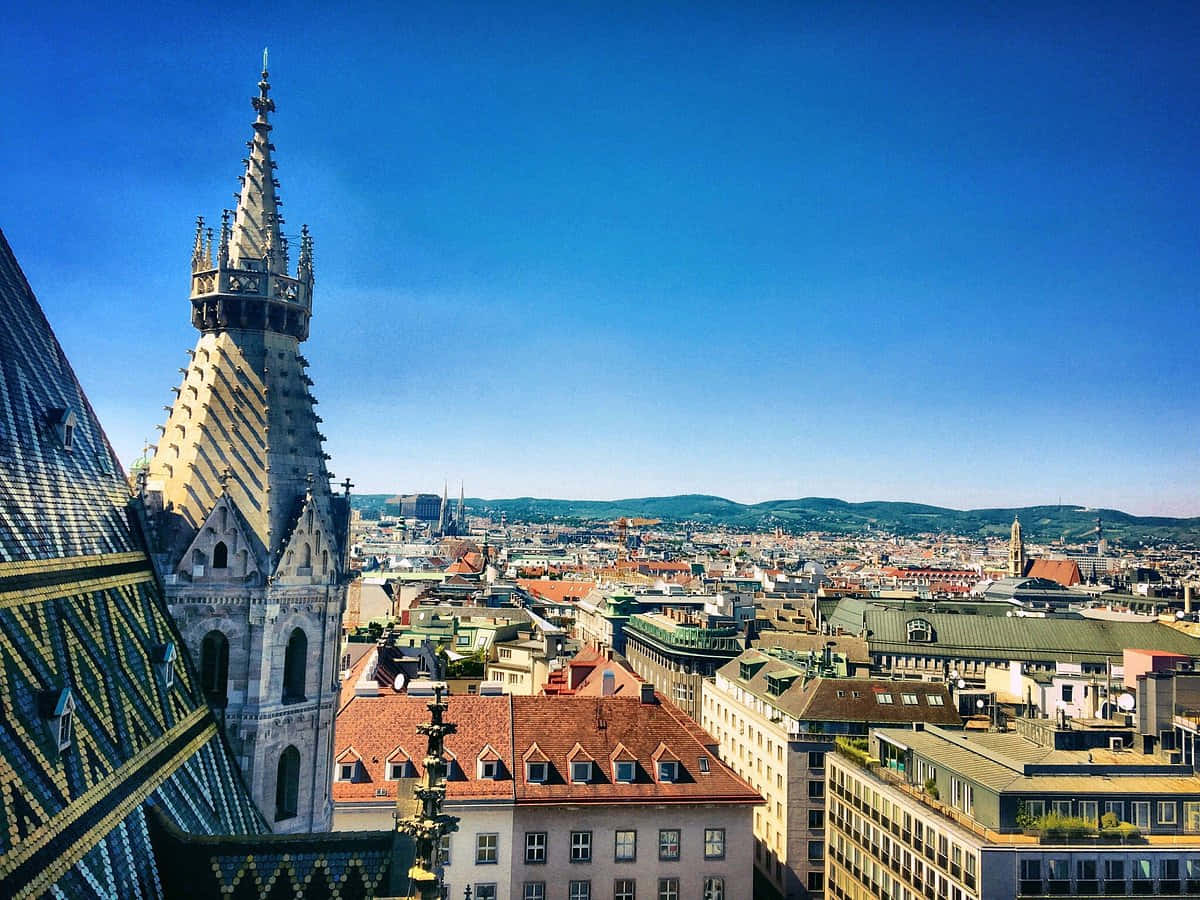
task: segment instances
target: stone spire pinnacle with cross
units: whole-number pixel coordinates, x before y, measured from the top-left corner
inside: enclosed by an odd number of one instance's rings
[[[266,271],[277,274],[287,274],[286,250],[280,227],[284,221],[278,210],[282,204],[277,195],[278,184],[274,173],[275,165],[271,155],[274,148],[269,136],[272,129],[268,114],[275,111],[275,101],[269,97],[270,87],[266,52],[264,48],[263,67],[258,85],[259,95],[250,101],[257,114],[253,123],[254,135],[248,143],[249,155],[244,159],[245,167],[230,243],[230,256],[236,268],[251,268],[249,264],[265,260]]]

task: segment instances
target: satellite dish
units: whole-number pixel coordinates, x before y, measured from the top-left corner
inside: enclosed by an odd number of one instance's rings
[[[393,690],[398,693],[404,692],[408,679],[405,673],[401,670],[396,676],[393,682]]]
[[[1134,709],[1136,702],[1134,695],[1130,693],[1122,693],[1117,700],[1117,705],[1120,710],[1124,712],[1129,712]]]

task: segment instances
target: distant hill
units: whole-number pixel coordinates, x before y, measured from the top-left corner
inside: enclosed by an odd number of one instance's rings
[[[781,527],[790,532],[817,531],[852,534],[880,531],[904,535],[939,533],[984,537],[1007,536],[1014,516],[1018,514],[1027,537],[1044,541],[1064,539],[1070,542],[1084,541],[1094,534],[1096,516],[1102,517],[1106,538],[1125,545],[1172,543],[1200,546],[1200,518],[1138,517],[1121,511],[1067,505],[960,510],[909,502],[877,501],[854,503],[828,498],[807,498],[744,504],[712,495],[680,495],[604,501],[544,499],[528,497],[490,500],[467,498],[467,509],[524,522],[574,521],[610,521],[621,516],[657,517],[665,522],[752,529]],[[366,510],[381,510],[388,494],[354,496],[354,507]]]

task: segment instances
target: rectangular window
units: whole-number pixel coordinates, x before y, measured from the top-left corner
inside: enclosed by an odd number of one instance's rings
[[[1178,858],[1170,858],[1165,856],[1160,859],[1160,878],[1173,880],[1180,878],[1180,866]]]
[[[636,860],[636,830],[615,830],[615,838],[614,861],[619,862],[631,862]]]
[[[663,861],[674,861],[680,858],[680,829],[663,829],[659,831],[659,859]]]
[[[824,842],[818,840],[814,841],[808,841],[808,857],[809,861],[819,861],[823,859],[824,855]]]
[[[824,873],[817,871],[809,871],[807,878],[807,884],[808,890],[812,893],[821,893],[824,889]],[[899,896],[898,892],[892,896]]]
[[[545,882],[525,882],[523,888],[523,900],[546,900],[546,887]]]
[[[544,864],[547,860],[547,832],[525,832],[525,863],[530,864]]]
[[[808,766],[812,769],[823,769],[825,766],[825,756],[824,752],[811,751],[808,755]]]
[[[810,780],[808,783],[808,797],[811,799],[816,799],[824,797],[824,780]]]
[[[1025,803],[1028,814],[1034,818],[1041,818],[1045,813],[1045,805],[1043,800],[1027,800]]]
[[[389,763],[388,780],[398,780],[405,777],[406,770],[407,766],[406,761],[394,761]]]
[[[1159,801],[1158,806],[1158,819],[1160,824],[1167,825],[1174,825],[1177,821],[1177,804],[1173,801]]]
[[[660,782],[674,782],[677,777],[677,763],[673,761],[664,761],[658,763],[658,777]],[[761,767],[761,759],[759,763]]]
[[[592,854],[592,831],[572,831],[571,834],[570,862],[590,862]]]
[[[591,886],[590,881],[584,880],[573,880],[569,882],[568,900],[591,900]]]
[[[916,694],[908,693],[902,693],[902,702],[906,705],[918,705],[918,699]]]
[[[1073,702],[1074,689],[1074,685],[1068,684],[1063,684],[1061,687],[1061,698],[1063,702],[1068,703]]]
[[[1194,801],[1185,801],[1183,805],[1184,809],[1184,829],[1188,832],[1200,832],[1200,802]]]
[[[824,828],[824,810],[820,809],[809,809],[808,814],[808,828],[811,830],[820,830]]]
[[[356,765],[355,763],[343,763],[339,765],[339,781],[352,781],[354,776],[354,772]]]
[[[476,837],[476,864],[495,864],[498,860],[498,833],[478,833]]]
[[[451,862],[451,855],[450,851],[451,845],[451,836],[448,834],[442,836],[440,843],[439,858],[440,864],[444,867],[450,866]]]
[[[634,781],[636,765],[633,761],[619,761],[615,763],[615,779],[617,782],[630,783]]]
[[[494,883],[476,883],[473,896],[475,900],[497,900],[498,895],[497,890],[497,885]]]
[[[1098,822],[1099,817],[1098,812],[1098,802],[1093,800],[1081,800],[1079,803],[1079,814],[1081,818],[1091,822]]]
[[[710,876],[705,876],[703,884],[703,895],[704,900],[725,900],[724,879],[720,877]]]
[[[534,783],[543,783],[547,780],[548,768],[547,763],[543,762],[529,762],[526,767],[527,781]]]
[[[1125,876],[1125,867],[1123,859],[1115,858],[1105,858],[1105,875],[1106,879],[1115,880],[1123,880]]]
[[[679,885],[679,878],[660,878],[658,884],[658,900],[680,900]]]
[[[1149,801],[1136,801],[1131,803],[1132,817],[1132,824],[1141,829],[1150,829],[1150,812],[1151,806]]]
[[[926,700],[929,706],[940,707],[944,705],[943,696],[931,694],[926,696]]]
[[[589,761],[576,761],[571,763],[571,773],[572,781],[576,783],[586,783],[590,780],[592,763]]]
[[[705,829],[704,852],[704,858],[709,860],[716,859],[723,859],[725,855],[725,829],[720,828],[718,829]]]
[[[1041,860],[1036,858],[1031,859],[1027,858],[1023,858],[1020,862],[1021,880],[1028,881],[1037,881],[1041,879]]]
[[[1104,801],[1104,809],[1106,814],[1111,812],[1120,820],[1124,820],[1124,803],[1121,801]]]
[[[636,883],[634,879],[616,879],[614,883],[614,900],[636,900]]]
[[[881,704],[888,705],[893,704],[893,696],[889,693],[881,693],[876,696],[877,702]]]
[[[1095,880],[1098,875],[1097,861],[1094,859],[1078,859],[1076,867],[1076,875],[1078,880]]]
[[[1070,816],[1072,812],[1072,801],[1068,800],[1055,800],[1051,802],[1052,809],[1055,814],[1063,816]]]

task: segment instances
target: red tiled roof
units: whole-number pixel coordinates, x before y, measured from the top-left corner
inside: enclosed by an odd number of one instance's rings
[[[1027,577],[1039,577],[1054,581],[1065,587],[1069,587],[1083,581],[1077,563],[1071,560],[1058,560],[1034,559],[1030,565],[1026,574]]]
[[[530,593],[540,598],[551,602],[560,603],[583,598],[596,587],[596,583],[591,581],[549,580],[518,578],[517,582],[520,587]]]

